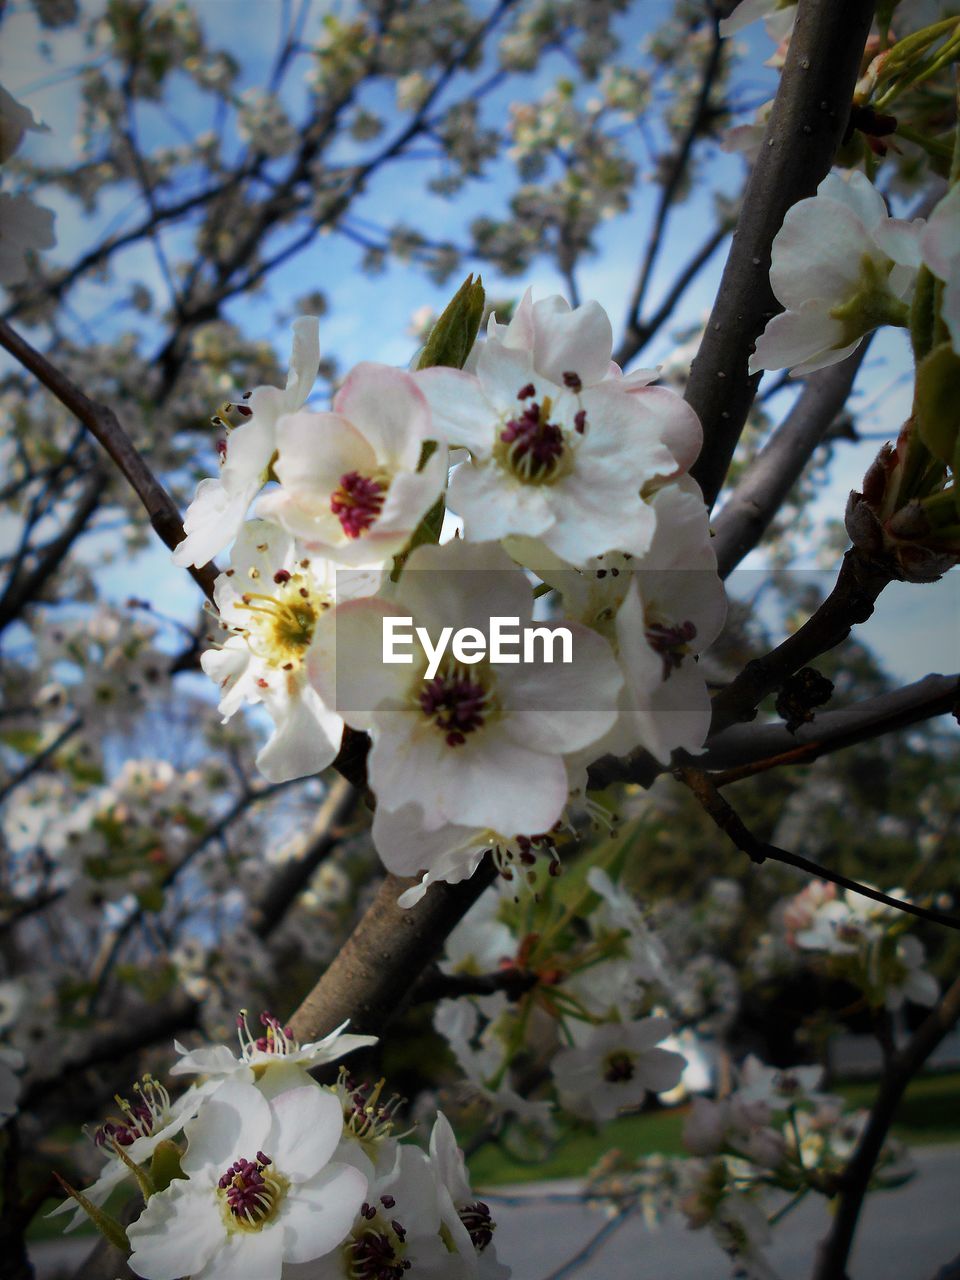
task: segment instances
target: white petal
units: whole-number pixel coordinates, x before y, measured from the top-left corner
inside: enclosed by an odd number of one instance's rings
[[[291,412],[300,408],[307,400],[318,372],[320,360],[319,337],[319,319],[313,316],[303,316],[296,319],[293,324],[293,342],[287,382],[283,395],[283,412]]]
[[[254,1232],[239,1232],[230,1236],[202,1270],[193,1273],[192,1280],[280,1280],[283,1261],[283,1235],[281,1226],[278,1221]]]
[[[643,1053],[637,1064],[637,1076],[649,1091],[657,1093],[672,1089],[679,1083],[686,1065],[686,1059],[680,1054],[668,1050],[653,1048]]]
[[[537,373],[562,386],[565,373],[577,373],[585,387],[604,380],[609,367],[613,342],[612,326],[606,312],[596,301],[590,301],[572,311],[564,299],[555,296],[536,303],[533,310],[535,327],[534,366]]]
[[[852,296],[859,287],[862,258],[874,248],[863,223],[851,209],[837,201],[815,197],[798,203],[788,210],[783,225],[773,241],[770,281],[774,294],[785,307],[795,311],[803,304],[815,299],[819,300],[824,311]]]
[[[492,461],[462,463],[453,471],[447,500],[451,509],[464,520],[464,538],[473,541],[495,541],[511,535],[534,537],[540,536],[555,523],[555,516],[550,506],[548,486],[523,484]]]
[[[283,1175],[298,1183],[314,1177],[333,1156],[343,1131],[343,1112],[337,1096],[313,1084],[293,1089],[274,1098],[271,1105],[273,1124],[269,1137],[269,1154]]]
[[[275,721],[275,730],[256,758],[257,767],[268,781],[277,783],[318,773],[330,765],[338,753],[343,731],[343,720],[337,713],[329,709],[314,689],[304,682],[295,694],[276,695],[273,690],[263,690],[263,701]],[[284,673],[278,673],[277,679],[283,681]]]
[[[184,1172],[191,1176],[209,1170],[216,1178],[238,1158],[251,1159],[263,1146],[271,1125],[270,1106],[253,1085],[227,1080],[204,1104],[197,1116],[184,1127],[188,1143],[187,1150],[181,1162]]]
[[[819,184],[817,195],[839,203],[850,209],[868,230],[874,230],[887,216],[887,209],[883,197],[864,174],[858,170],[852,170],[845,177],[833,170]]]
[[[336,1163],[328,1166],[308,1181],[294,1185],[285,1198],[281,1220],[284,1236],[284,1258],[292,1263],[307,1262],[331,1252],[347,1237],[367,1193],[367,1178],[351,1165]]]
[[[133,1251],[128,1263],[134,1272],[148,1280],[174,1280],[198,1273],[207,1261],[224,1243],[226,1235],[213,1189],[198,1188],[189,1181],[176,1179],[167,1190],[151,1197],[137,1221],[126,1229]]]
[[[438,367],[421,371],[416,374],[417,385],[425,397],[430,407],[435,431],[450,445],[464,446],[478,457],[486,457],[493,446],[498,415],[482,391],[478,378],[458,370]]]
[[[758,339],[748,367],[751,374],[764,369],[781,369],[802,366],[811,367],[816,361],[818,367],[839,362],[859,344],[859,340],[851,346],[843,347],[843,327],[819,301],[812,300],[795,310],[788,310],[772,318]]]

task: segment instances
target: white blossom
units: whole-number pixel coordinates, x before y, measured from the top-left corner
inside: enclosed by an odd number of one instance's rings
[[[685,1063],[683,1055],[655,1047],[671,1033],[672,1023],[665,1017],[648,1017],[632,1023],[604,1023],[582,1032],[582,1042],[577,1047],[562,1049],[554,1059],[551,1069],[563,1105],[573,1113],[597,1120],[612,1120],[621,1110],[639,1107],[648,1092],[659,1093],[674,1088],[680,1080]]]
[[[185,538],[173,552],[174,564],[203,566],[236,537],[254,498],[262,488],[276,448],[276,431],[278,419],[301,408],[309,395],[319,367],[319,319],[305,315],[294,322],[291,361],[284,390],[268,385],[253,389],[238,408],[245,420],[230,432],[218,479],[202,480],[184,519]]]
[[[128,1228],[132,1269],[146,1280],[172,1280],[189,1274],[193,1280],[279,1280],[285,1263],[306,1263],[330,1253],[343,1242],[366,1194],[367,1180],[355,1167],[333,1160],[344,1127],[340,1104],[332,1094],[312,1084],[290,1090],[270,1100],[249,1083],[226,1081],[185,1127],[188,1144],[181,1163],[186,1179],[174,1179],[166,1190],[152,1196],[139,1219]]]

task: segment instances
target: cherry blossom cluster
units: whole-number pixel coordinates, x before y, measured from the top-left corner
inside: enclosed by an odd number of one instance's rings
[[[473,1193],[452,1128],[442,1113],[437,1114],[426,1151],[397,1132],[399,1099],[384,1097],[382,1080],[374,1086],[361,1084],[342,1066],[335,1084],[321,1085],[308,1073],[376,1042],[375,1037],[349,1034],[342,1027],[318,1041],[302,1045],[277,1018],[265,1013],[253,1027],[245,1012],[238,1017],[238,1051],[224,1045],[188,1049],[178,1043],[171,1077],[200,1077],[177,1099],[154,1077],[145,1076],[90,1135],[103,1160],[96,1181],[58,1205],[52,1216],[70,1214],[69,1231],[89,1217],[107,1238],[125,1241],[131,1269],[145,1280],[165,1280],[188,1275],[197,1280],[277,1280],[291,1268],[313,1280],[393,1280],[409,1272],[455,1280],[507,1280],[511,1271],[496,1258],[495,1220],[488,1205]],[[141,1194],[144,1207],[124,1231],[103,1205],[120,1186]]]
[[[297,321],[286,387],[261,386],[227,406],[218,421],[234,423],[222,445],[220,475],[201,482],[174,558],[178,564],[204,564],[232,542],[230,565],[215,583],[216,612],[229,637],[204,652],[201,666],[220,688],[220,711],[227,720],[245,705],[263,706],[275,728],[256,759],[262,774],[275,782],[319,772],[337,756],[345,725],[371,734],[368,779],[377,800],[373,839],[388,870],[423,879],[402,901],[412,904],[432,880],[456,881],[472,874],[487,849],[506,876],[524,875],[540,855],[556,864],[557,833],[567,818],[570,793],[582,794],[588,764],[599,756],[643,747],[665,764],[675,748],[700,751],[710,722],[709,697],[697,660],[723,625],[725,605],[700,492],[685,473],[701,445],[699,421],[676,393],[653,384],[655,372],[622,373],[611,360],[612,332],[606,313],[592,302],[573,310],[558,296],[535,302],[527,292],[507,324],[491,316],[485,337],[467,354],[464,368],[428,367],[412,373],[367,362],[348,374],[326,413],[306,408],[319,361],[318,322],[306,316]],[[435,641],[445,628],[469,625],[486,637],[496,617],[516,618],[523,627],[544,616],[563,622],[572,634],[572,662],[557,664],[445,658],[428,681],[418,655],[411,666],[384,664],[382,637],[388,617],[408,617]],[[437,544],[445,507],[459,523],[459,535]]]

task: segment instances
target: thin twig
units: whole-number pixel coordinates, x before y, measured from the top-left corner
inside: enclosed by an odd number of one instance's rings
[[[736,847],[746,854],[757,866],[768,860],[793,867],[878,902],[886,906],[934,923],[960,931],[960,919],[934,909],[891,896],[827,868],[801,856],[760,840],[752,834],[729,803],[722,797],[710,776],[694,768],[682,767],[675,774],[692,791],[705,811]]]
[[[138,495],[158,536],[172,551],[185,537],[179,511],[170,496],[146,464],[111,408],[93,401],[69,378],[4,321],[0,319],[0,343],[77,417],[102,446]],[[190,572],[208,598],[212,599],[217,570],[212,563],[199,568],[191,568]]]

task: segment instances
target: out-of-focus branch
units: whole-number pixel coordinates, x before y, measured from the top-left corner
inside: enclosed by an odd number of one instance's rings
[[[878,902],[886,906],[934,923],[960,931],[960,919],[906,900],[896,898],[861,883],[796,854],[760,840],[750,832],[731,805],[721,796],[713,780],[706,774],[694,768],[681,767],[676,774],[693,793],[706,813],[740,851],[745,853],[757,866],[768,860],[790,866]]]
[[[293,1033],[303,1042],[326,1034],[348,1019],[352,1031],[379,1034],[403,1006],[417,977],[440,950],[447,935],[493,880],[496,871],[489,856],[470,879],[457,884],[437,883],[430,886],[422,899],[407,911],[397,905],[398,896],[416,882],[387,874],[372,903],[335,959],[290,1019]]]
[[[781,724],[733,726],[708,741],[705,753],[690,761],[706,771],[724,770],[711,775],[715,784],[721,786],[777,766],[810,763],[822,755],[901,729],[930,718],[960,710],[960,674],[946,675],[931,674],[908,686],[864,700],[849,707],[817,714],[813,721],[792,733]]]
[[[722,63],[723,42],[719,33],[719,18],[711,12],[712,36],[709,52],[703,69],[699,91],[688,125],[668,176],[662,187],[656,211],[649,234],[643,260],[629,304],[623,341],[614,358],[622,366],[649,340],[648,325],[641,325],[641,312],[657,258],[662,247],[667,220],[685,177],[696,139],[701,130],[712,90]]]
[[[798,399],[744,474],[728,500],[712,522],[719,574],[725,578],[759,541],[845,404],[868,348],[869,338],[846,360],[809,376]]]
[[[359,803],[359,792],[342,776],[332,782],[313,826],[312,838],[302,856],[283,865],[278,871],[252,913],[251,928],[259,937],[266,937],[281,923],[290,906],[306,887],[319,867],[343,838],[345,824],[349,823]]]
[[[0,791],[1,802],[14,790],[36,772],[44,767],[56,753],[82,726],[83,720],[79,716],[71,721],[56,735],[54,739],[34,755],[4,783]]]
[[[788,209],[799,200],[812,194],[830,167],[848,120],[851,100],[875,7],[874,0],[851,0],[840,6],[832,0],[800,0],[795,27],[761,150],[750,177],[716,301],[686,388],[686,397],[704,426],[704,447],[691,472],[703,490],[708,506],[712,506],[720,491],[756,391],[758,377],[747,374],[749,352],[769,318],[779,310],[769,283],[771,246]]]
[[[901,1052],[893,1056],[885,1072],[867,1124],[855,1151],[840,1179],[840,1191],[830,1231],[821,1244],[812,1280],[845,1280],[847,1262],[862,1205],[874,1168],[903,1095],[910,1082],[960,1017],[960,977],[953,983]]]
[[[77,417],[105,450],[140,498],[156,533],[171,550],[185,538],[179,511],[170,496],[148,467],[111,408],[93,401],[69,378],[4,321],[0,319],[0,343]],[[212,563],[199,568],[191,568],[190,572],[208,598],[212,598],[217,569]]]
[[[27,570],[15,570],[8,581],[0,601],[0,633],[18,618],[26,606],[38,597],[100,505],[106,478],[99,468],[95,468],[88,477],[76,502],[60,533],[36,554],[36,562]]]
[[[668,291],[654,313],[646,320],[639,321],[629,329],[615,355],[616,362],[623,366],[642,350],[669,320],[686,290],[730,232],[731,228],[722,222],[715,229],[677,275]]]

